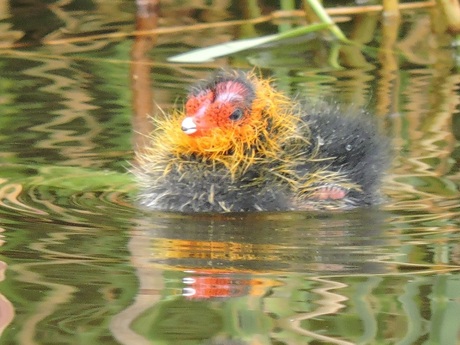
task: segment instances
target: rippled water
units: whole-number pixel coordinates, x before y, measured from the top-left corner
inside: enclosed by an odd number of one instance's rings
[[[303,20],[299,17],[253,25],[213,26],[216,21],[235,19],[239,11],[237,3],[162,2],[160,18],[137,16],[132,1],[90,1],[6,3],[0,7],[1,54],[0,59],[0,228],[2,232],[0,259],[0,344],[408,344],[460,344],[460,271],[459,182],[460,94],[459,53],[450,36],[435,26],[436,34],[429,30],[434,10],[404,12],[400,26],[381,26],[378,14],[351,17],[341,25],[347,35],[367,45],[363,50],[353,47],[336,46],[331,42],[314,36],[252,50],[200,65],[170,64],[167,58],[196,46],[206,46],[237,38],[271,33]],[[395,159],[384,186],[388,201],[383,207],[348,212],[203,215],[163,214],[140,209],[135,202],[136,184],[128,172],[135,150],[143,145],[151,124],[144,115],[158,116],[180,103],[188,85],[216,68],[228,66],[244,68],[259,67],[262,74],[276,78],[279,88],[290,94],[331,98],[371,109],[394,142]],[[131,35],[135,30],[162,29],[157,35]],[[392,29],[399,36],[392,42]],[[198,24],[213,27],[199,30]]]

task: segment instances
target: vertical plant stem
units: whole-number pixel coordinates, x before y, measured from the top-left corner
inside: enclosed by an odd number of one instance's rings
[[[335,24],[322,5],[318,0],[304,0],[304,6],[307,7],[307,6],[311,7],[320,20],[324,23],[326,23],[330,25],[330,30],[336,38],[343,42],[349,42],[345,35],[343,33],[337,25]]]
[[[293,0],[281,0],[280,5],[281,10],[286,11],[291,11],[295,10],[295,1]],[[292,28],[292,24],[288,23],[282,23],[278,25],[279,29],[279,32],[283,32]]]
[[[451,32],[458,34],[460,34],[460,5],[459,0],[437,0],[438,4],[443,8],[447,21],[448,27]]]
[[[156,34],[148,35],[136,36],[133,42],[131,53],[131,66],[130,71],[133,108],[133,119],[132,119],[134,138],[134,147],[141,150],[150,144],[147,138],[152,129],[152,122],[149,117],[154,116],[153,97],[152,85],[154,81],[151,78],[151,60],[147,53],[156,45]],[[136,30],[152,30],[157,28],[159,15],[159,0],[137,0],[136,26]]]
[[[383,0],[383,15],[386,17],[390,16],[394,17],[397,16],[399,17],[400,16],[399,7],[399,1],[397,0]]]
[[[295,1],[293,0],[281,0],[280,2],[280,6],[282,10],[294,10],[295,8]]]
[[[239,4],[239,9],[243,15],[243,19],[249,19],[256,18],[261,16],[261,11],[258,5],[257,0],[250,0],[248,1],[241,1],[237,4]],[[237,30],[239,31],[238,36],[239,38],[246,37],[257,37],[257,32],[253,24],[248,22],[240,26]]]

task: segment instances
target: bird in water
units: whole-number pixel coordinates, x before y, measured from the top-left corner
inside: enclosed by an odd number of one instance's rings
[[[368,206],[380,203],[382,199],[380,191],[381,181],[389,161],[388,142],[365,111],[343,110],[338,104],[310,104],[297,101],[276,90],[269,80],[264,79],[251,72],[223,71],[216,72],[209,80],[199,82],[191,88],[183,110],[177,110],[161,119],[155,119],[156,129],[152,134],[150,147],[137,154],[138,162],[135,172],[141,184],[140,203],[153,210],[187,212],[231,212],[348,209],[360,206]]]

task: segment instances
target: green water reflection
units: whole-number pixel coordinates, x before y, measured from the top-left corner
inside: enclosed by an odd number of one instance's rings
[[[143,12],[137,16],[133,1],[93,1],[4,2],[0,4],[0,160],[0,344],[459,344],[460,338],[460,272],[459,181],[460,95],[459,54],[450,35],[439,26],[433,8],[404,12],[399,26],[383,25],[378,13],[351,16],[340,26],[350,38],[367,45],[362,49],[337,45],[319,35],[248,51],[201,65],[168,64],[167,58],[193,47],[206,46],[238,38],[267,34],[304,23],[300,16],[254,24],[213,26],[217,21],[257,17],[254,7],[242,11],[238,2],[162,2],[159,18]],[[229,66],[247,69],[257,66],[262,74],[276,78],[278,87],[291,95],[331,98],[371,109],[394,142],[395,159],[384,188],[389,200],[382,208],[341,213],[295,213],[232,215],[186,215],[153,213],[136,206],[136,183],[128,172],[134,151],[143,147],[152,125],[146,115],[159,116],[181,102],[188,85],[216,68]],[[157,35],[132,35],[134,29],[143,30],[177,28]],[[265,14],[278,5],[268,1],[260,1],[257,8]],[[212,25],[200,30],[197,24]]]

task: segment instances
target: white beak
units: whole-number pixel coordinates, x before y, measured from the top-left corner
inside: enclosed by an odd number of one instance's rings
[[[187,117],[182,121],[181,128],[184,133],[189,135],[194,133],[197,131],[197,127],[192,117]]]

